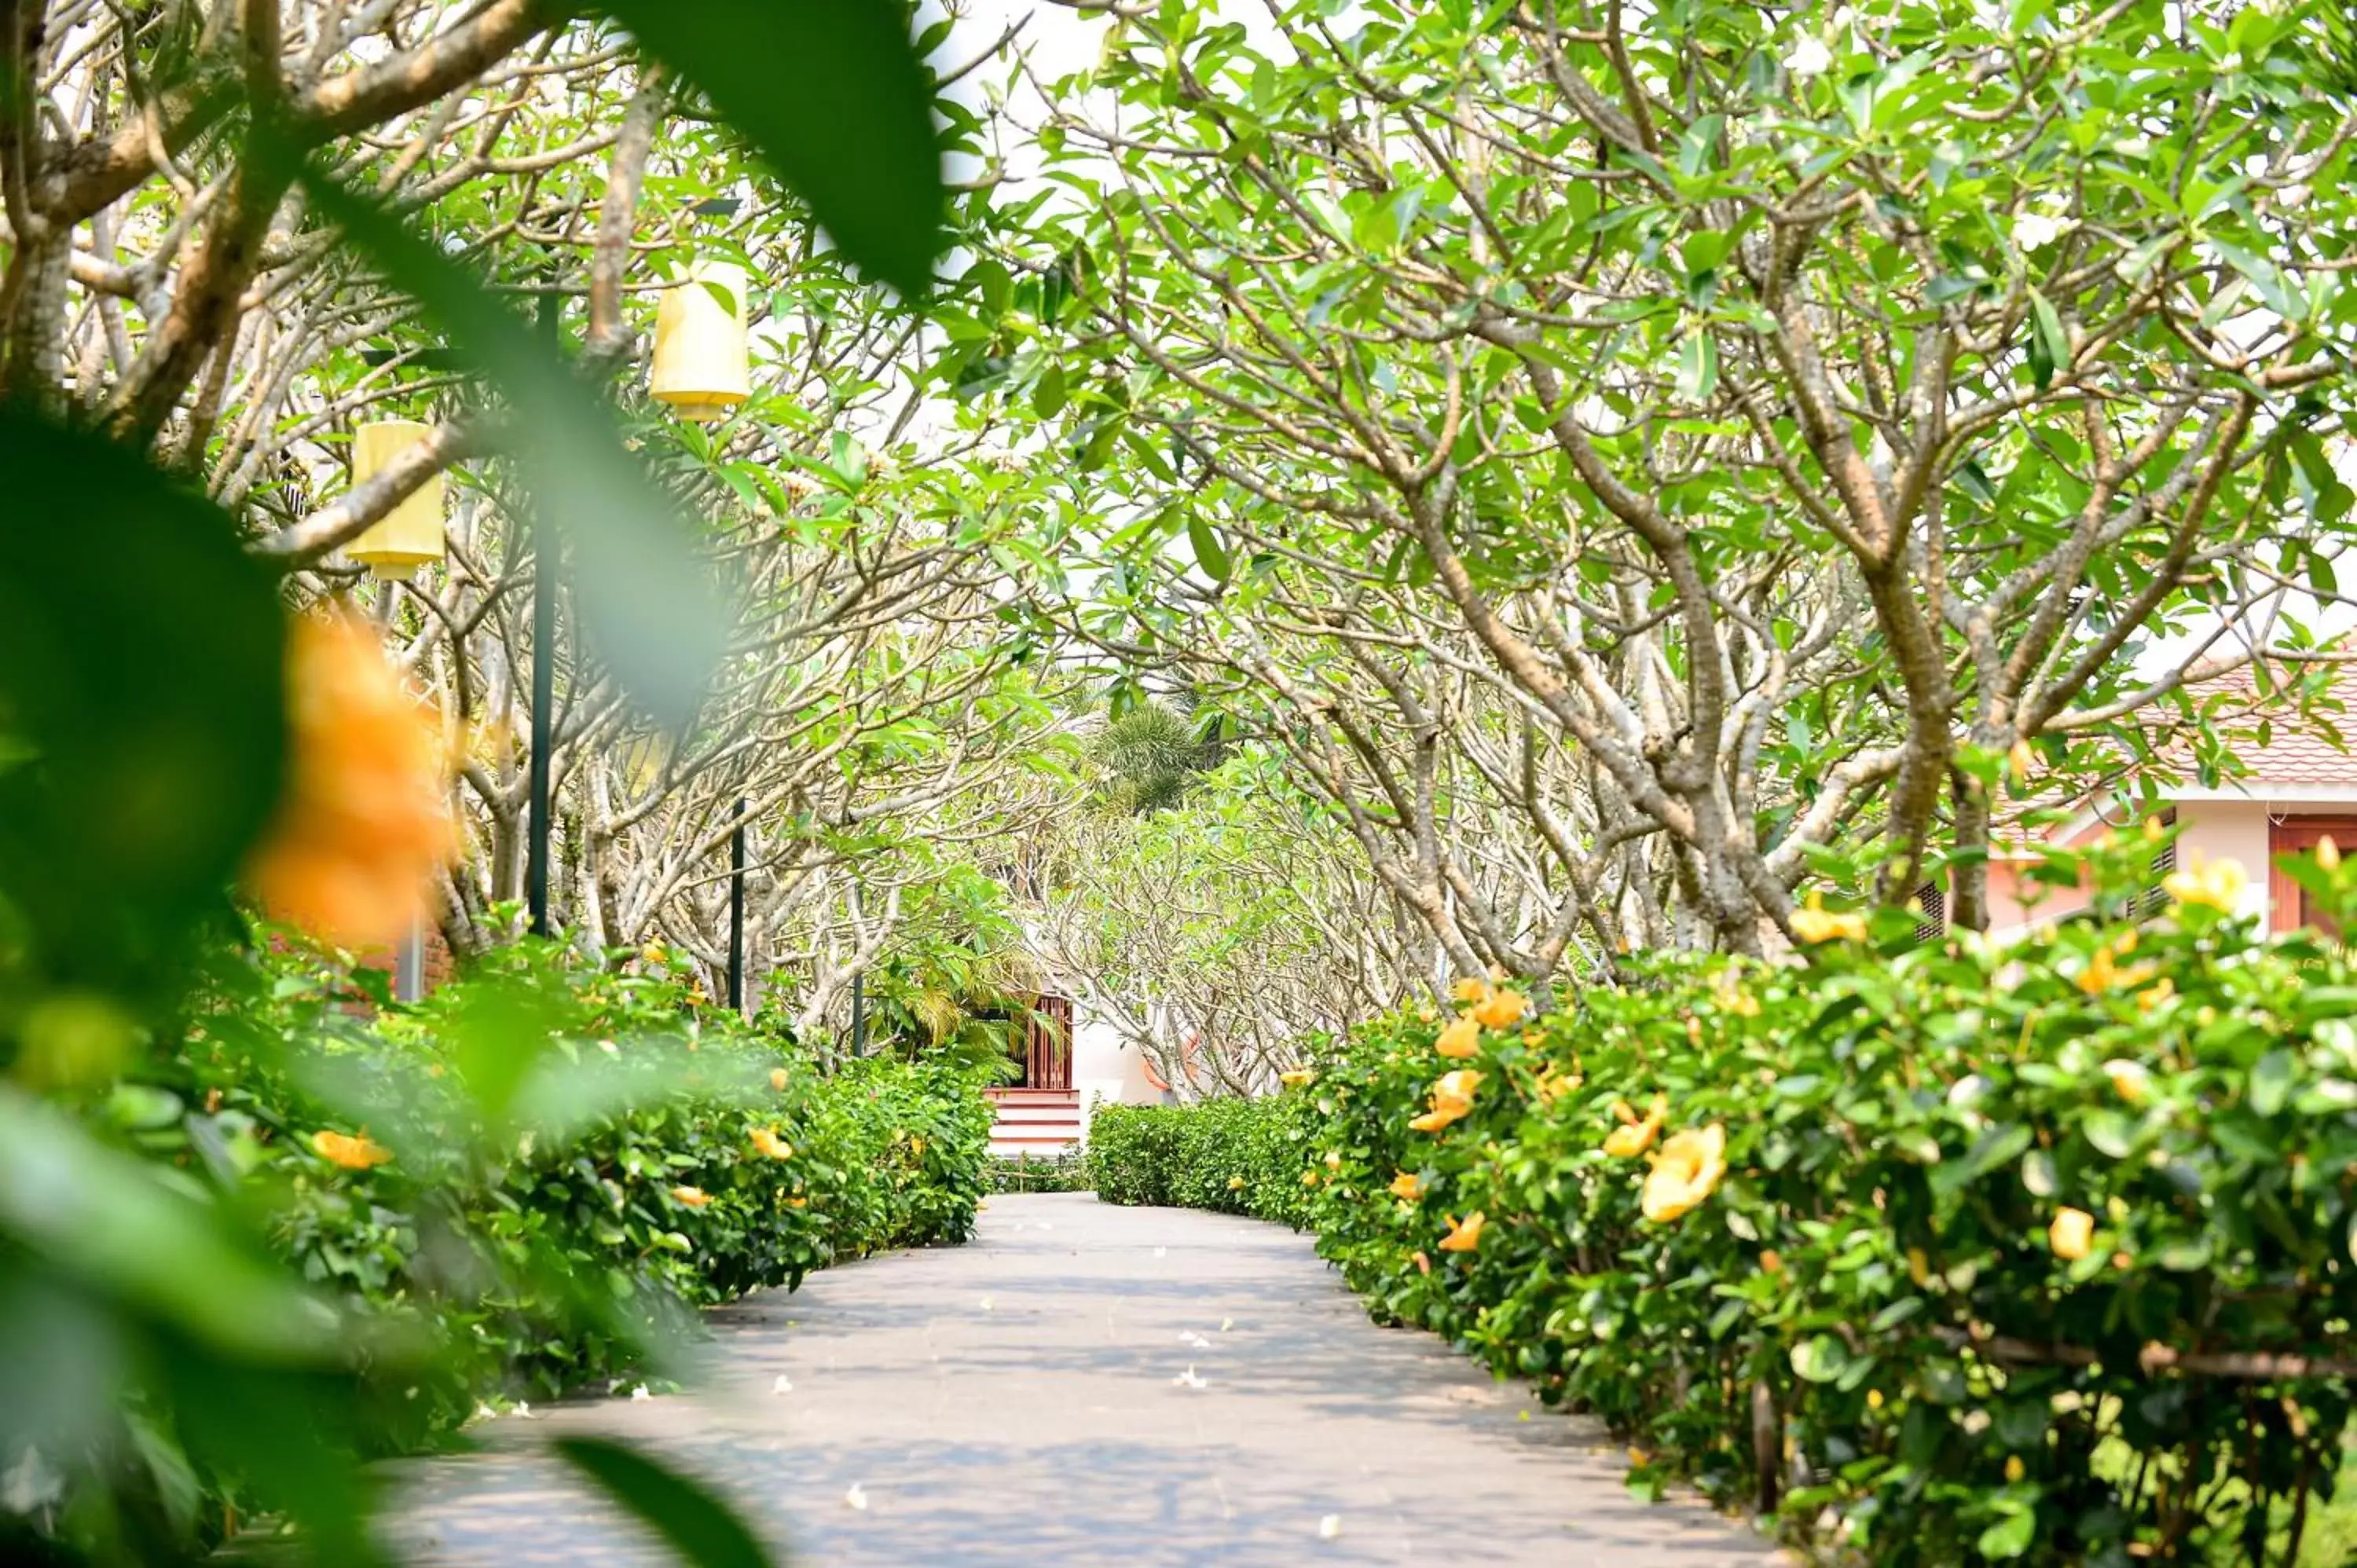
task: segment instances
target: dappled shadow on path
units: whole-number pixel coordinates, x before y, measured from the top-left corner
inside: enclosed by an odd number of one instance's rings
[[[515,1440],[552,1430],[601,1430],[658,1445],[715,1481],[805,1563],[1265,1564],[1423,1562],[1698,1567],[1769,1560],[1758,1536],[1693,1504],[1645,1506],[1624,1491],[1622,1460],[1591,1423],[1551,1414],[1422,1334],[1374,1327],[1302,1237],[1227,1216],[1109,1208],[1076,1194],[995,1199],[976,1245],[872,1259],[714,1313],[708,1385],[699,1395],[567,1407],[532,1425],[500,1423],[502,1452],[408,1467],[404,1535],[436,1562],[618,1563],[662,1560]],[[1202,1387],[1174,1384],[1191,1365]]]

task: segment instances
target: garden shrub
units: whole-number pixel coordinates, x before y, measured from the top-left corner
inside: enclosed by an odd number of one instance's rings
[[[488,955],[479,971],[414,1008],[378,1012],[339,973],[284,950],[256,972],[230,971],[191,1028],[188,1046],[108,1104],[138,1108],[119,1128],[152,1157],[200,1165],[242,1201],[262,1206],[271,1242],[308,1279],[354,1312],[426,1330],[444,1349],[425,1371],[404,1360],[375,1444],[390,1451],[429,1441],[495,1393],[537,1399],[595,1387],[642,1367],[705,1306],[886,1248],[965,1240],[985,1187],[990,1112],[978,1072],[895,1059],[854,1060],[822,1077],[808,1053],[721,1010],[697,1007],[677,980],[586,969],[527,943]],[[313,1047],[296,1070],[274,1068],[267,1042],[295,1039]],[[351,1121],[355,1079],[370,1086],[366,1124]]]
[[[1316,1085],[1286,1097],[1318,1108],[1317,1154],[1340,1163],[1313,1200],[1320,1245],[1380,1317],[1426,1326],[1609,1423],[1638,1446],[1641,1487],[1684,1474],[1726,1500],[1773,1503],[1792,1529],[1883,1563],[2127,1562],[2225,1551],[2265,1562],[2332,1485],[2349,1421],[2357,1284],[2357,972],[2342,949],[2303,935],[2269,942],[2224,913],[2218,878],[2180,873],[2172,908],[2141,923],[2130,918],[2140,844],[2105,856],[2097,910],[2007,946],[1967,935],[1919,943],[1909,914],[1800,921],[1818,940],[1794,965],[1663,960],[1555,1015],[1446,1036],[1439,1018],[1413,1011],[1381,1021],[1329,1053]],[[2352,910],[2352,869],[2300,868],[2331,908]]]
[[[1179,1106],[1103,1106],[1092,1120],[1088,1167],[1099,1198],[1115,1204],[1187,1207],[1254,1216],[1300,1228],[1308,1222],[1309,1186],[1318,1174],[1305,1167],[1314,1130],[1309,1104],[1297,1098],[1248,1100],[1224,1098]]]

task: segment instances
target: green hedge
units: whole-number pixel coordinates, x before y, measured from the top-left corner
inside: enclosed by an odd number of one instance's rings
[[[1823,938],[1791,966],[1663,961],[1545,1020],[1472,1030],[1471,1057],[1437,1056],[1444,1019],[1408,1014],[1379,1022],[1329,1054],[1314,1085],[1226,1118],[1315,1122],[1292,1171],[1319,1173],[1309,1216],[1329,1255],[1381,1318],[1427,1326],[1562,1402],[1598,1412],[1637,1448],[1641,1488],[1687,1476],[1730,1505],[1771,1504],[1789,1532],[1884,1563],[2291,1561],[2295,1523],[2314,1524],[2341,1467],[2357,1330],[2357,975],[2345,950],[2302,936],[2268,943],[2212,906],[2199,875],[2176,883],[2190,898],[2138,925],[2127,918],[2146,843],[2104,855],[2098,913],[2003,948],[1970,937],[1919,945],[1908,915],[1802,922]],[[1216,1165],[1191,1175],[1157,1162],[1212,1155],[1205,1139],[1165,1122],[1135,1165],[1168,1200],[1216,1199]],[[2357,910],[2352,869],[2300,871],[2330,908]],[[1438,1091],[1448,1071],[1480,1074],[1459,1102]]]
[[[1302,1228],[1308,1222],[1310,1192],[1318,1174],[1306,1166],[1315,1129],[1314,1116],[1306,1101],[1287,1098],[1261,1100],[1220,1099],[1182,1106],[1103,1106],[1091,1121],[1087,1165],[1092,1184],[1101,1200],[1117,1204],[1196,1208],[1243,1214]]]
[[[694,1001],[679,979],[582,968],[553,949],[529,943],[490,956],[479,971],[414,1008],[379,1010],[333,968],[286,949],[221,966],[181,1037],[83,1108],[87,1125],[236,1214],[351,1325],[353,1388],[334,1420],[334,1444],[376,1455],[430,1445],[493,1398],[541,1399],[663,1375],[697,1308],[881,1249],[965,1239],[985,1189],[990,1111],[976,1073],[930,1061],[863,1059],[822,1077],[808,1053]],[[147,1476],[117,1471],[102,1480],[113,1532],[150,1540],[149,1559],[217,1541],[226,1517],[276,1501],[235,1476],[188,1466],[161,1409],[134,1420]],[[144,1517],[174,1496],[204,1502]]]

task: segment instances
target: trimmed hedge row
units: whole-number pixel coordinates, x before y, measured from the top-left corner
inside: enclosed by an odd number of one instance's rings
[[[1090,1180],[1100,1199],[1114,1204],[1196,1208],[1253,1216],[1302,1229],[1308,1222],[1310,1192],[1317,1172],[1305,1167],[1317,1125],[1313,1109],[1297,1096],[1252,1101],[1223,1098],[1183,1106],[1103,1106],[1092,1116],[1086,1161]]]
[[[424,1333],[436,1352],[361,1374],[377,1398],[370,1442],[380,1451],[405,1450],[460,1423],[490,1396],[545,1399],[665,1369],[664,1348],[694,1331],[694,1310],[886,1248],[965,1240],[985,1190],[990,1111],[978,1075],[936,1063],[868,1058],[821,1077],[807,1052],[695,1003],[678,979],[585,970],[528,944],[490,955],[479,971],[415,1008],[382,1012],[360,1004],[340,975],[285,952],[215,996],[182,1049],[145,1077],[125,1133],[151,1156],[202,1169],[236,1201],[259,1207],[271,1246],[347,1311]]]
[[[1249,1111],[1200,1112],[1201,1133],[1163,1122],[1121,1178],[1162,1199],[1223,1207],[1221,1125],[1309,1126],[1290,1161],[1321,1244],[1379,1317],[1432,1327],[1559,1402],[1596,1412],[1638,1448],[1640,1487],[1686,1476],[1727,1503],[1771,1508],[1791,1534],[1888,1563],[2136,1562],[2196,1557],[2287,1563],[2341,1471],[2357,1350],[2357,974],[2345,950],[2302,935],[2267,943],[2225,913],[2233,880],[2218,870],[2179,874],[2172,909],[2140,925],[2129,918],[2144,843],[2103,856],[2097,914],[2002,948],[1968,936],[1919,946],[1908,915],[1821,915],[1801,963],[1659,962],[1626,988],[1586,992],[1576,1009],[1525,1023],[1517,998],[1469,987],[1470,1022],[1411,1013],[1383,1020],[1328,1052],[1315,1084]],[[2357,910],[2351,867],[2299,869],[2328,909]]]

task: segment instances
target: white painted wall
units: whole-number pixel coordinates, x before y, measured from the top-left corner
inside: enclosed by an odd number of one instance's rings
[[[1146,1079],[1143,1057],[1136,1047],[1125,1043],[1119,1030],[1112,1023],[1091,1015],[1076,1003],[1072,1052],[1072,1086],[1079,1096],[1083,1145],[1088,1122],[1097,1103],[1137,1104],[1159,1102],[1164,1097]]]

